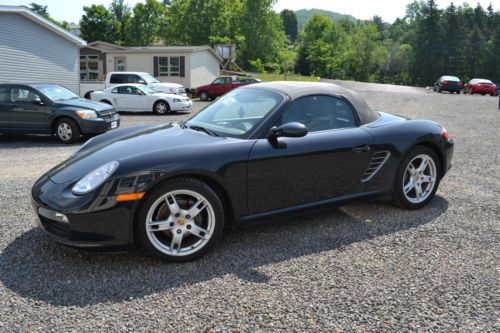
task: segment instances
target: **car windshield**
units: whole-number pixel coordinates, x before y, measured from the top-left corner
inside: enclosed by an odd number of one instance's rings
[[[146,86],[142,86],[144,85],[140,86],[137,86],[137,88],[143,92],[147,95],[153,94],[158,92]]]
[[[280,105],[284,98],[281,94],[272,91],[261,89],[238,89],[232,91],[210,105],[187,121],[185,125],[189,127],[200,127],[210,130],[218,135],[237,138],[242,138],[260,123],[263,118],[274,110]]]
[[[481,84],[493,84],[492,81],[484,79],[480,79],[479,81],[478,79],[478,83]]]
[[[459,82],[460,80],[459,78],[452,76],[444,76],[442,80],[452,81],[455,82]]]
[[[144,74],[142,75],[141,75],[144,80],[149,84],[150,83],[157,83],[161,82],[149,74]]]
[[[50,99],[50,100],[55,101],[62,101],[74,99],[79,99],[80,97],[71,91],[61,86],[57,85],[34,85],[33,87],[37,89]]]

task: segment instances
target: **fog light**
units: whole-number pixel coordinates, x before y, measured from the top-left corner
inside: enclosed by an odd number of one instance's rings
[[[41,207],[39,207],[38,210],[39,215],[40,215],[51,220],[52,220],[63,223],[69,223],[69,220],[66,215],[65,215],[61,213],[57,212]]]

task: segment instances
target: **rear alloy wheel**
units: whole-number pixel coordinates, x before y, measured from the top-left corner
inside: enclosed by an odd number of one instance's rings
[[[62,118],[56,122],[54,129],[55,129],[55,134],[60,142],[68,144],[76,142],[80,136],[80,130],[78,124],[74,120],[67,118]]]
[[[154,104],[153,110],[156,114],[163,115],[170,113],[170,107],[168,103],[164,101],[159,101]]]
[[[394,203],[408,209],[418,209],[423,207],[429,203],[434,197],[439,185],[440,177],[440,162],[434,151],[426,147],[416,146],[406,157],[403,161],[398,172],[395,184]]]
[[[180,262],[192,260],[201,256],[221,237],[224,223],[224,213],[222,204],[216,193],[206,184],[194,179],[187,178],[171,180],[149,193],[142,206],[136,224],[136,232],[140,243],[145,251],[164,260]]]
[[[200,100],[203,101],[208,101],[210,99],[210,95],[207,93],[209,92],[203,91],[200,94]]]

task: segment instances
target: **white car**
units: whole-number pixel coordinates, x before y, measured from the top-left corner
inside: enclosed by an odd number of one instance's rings
[[[103,91],[97,91],[90,94],[91,100],[105,103],[113,105],[116,111],[150,112],[154,112],[158,114],[166,114],[171,112],[180,111],[191,112],[193,105],[192,101],[187,97],[174,94],[160,93],[142,84],[122,84],[114,86]]]

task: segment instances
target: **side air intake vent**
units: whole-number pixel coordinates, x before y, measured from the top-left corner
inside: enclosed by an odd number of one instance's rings
[[[374,153],[368,166],[366,171],[362,177],[361,180],[362,182],[366,182],[373,178],[375,175],[381,168],[390,156],[390,152],[388,151],[380,151]]]

